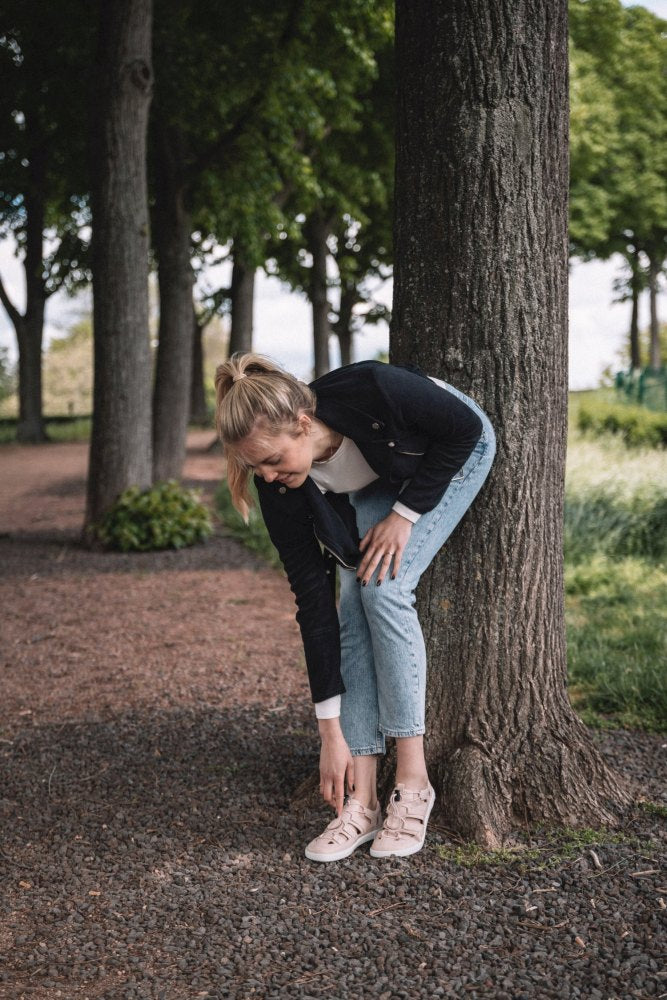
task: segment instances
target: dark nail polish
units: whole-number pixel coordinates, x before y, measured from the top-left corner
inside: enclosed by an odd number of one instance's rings
[[[361,578],[357,577],[356,579],[358,583],[361,583]]]
[[[379,587],[380,586],[382,581],[378,580],[376,585]]]
[[[363,581],[362,586],[366,587],[365,586],[367,585],[367,582],[365,581]]]

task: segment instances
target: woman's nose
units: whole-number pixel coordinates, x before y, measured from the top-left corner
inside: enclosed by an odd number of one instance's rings
[[[261,471],[262,478],[269,483],[273,482],[278,476],[278,471],[270,469],[266,469]]]

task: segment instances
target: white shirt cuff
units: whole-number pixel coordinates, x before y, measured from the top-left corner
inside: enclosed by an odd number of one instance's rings
[[[341,695],[339,694],[314,704],[317,719],[325,719],[340,717],[341,701]]]
[[[409,520],[415,525],[422,515],[419,513],[410,509],[399,501],[396,501],[392,508],[395,512]]]

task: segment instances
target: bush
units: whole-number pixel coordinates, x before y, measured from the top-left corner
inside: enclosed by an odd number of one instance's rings
[[[577,425],[580,430],[597,436],[607,434],[619,435],[628,446],[667,447],[667,413],[649,411],[641,407],[622,404],[615,404],[591,399],[580,403],[577,415]]]
[[[212,526],[209,511],[200,501],[198,493],[183,487],[173,479],[142,491],[137,487],[131,487],[122,494],[105,516],[96,531],[96,535],[105,547],[124,551],[150,551],[171,548],[177,549],[202,541],[212,533]]]

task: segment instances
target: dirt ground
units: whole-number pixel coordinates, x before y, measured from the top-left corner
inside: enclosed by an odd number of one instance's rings
[[[0,452],[0,597],[2,604],[2,690],[0,720],[6,739],[14,727],[77,718],[110,718],[130,708],[206,705],[210,708],[245,705],[280,711],[294,701],[310,699],[292,594],[285,578],[260,563],[225,532],[217,517],[214,537],[202,545],[179,551],[141,554],[90,553],[77,540],[83,522],[88,446],[82,442],[35,446],[4,446]],[[222,472],[221,454],[208,450],[214,436],[208,430],[190,433],[184,477],[187,485],[198,488],[209,506]]]

